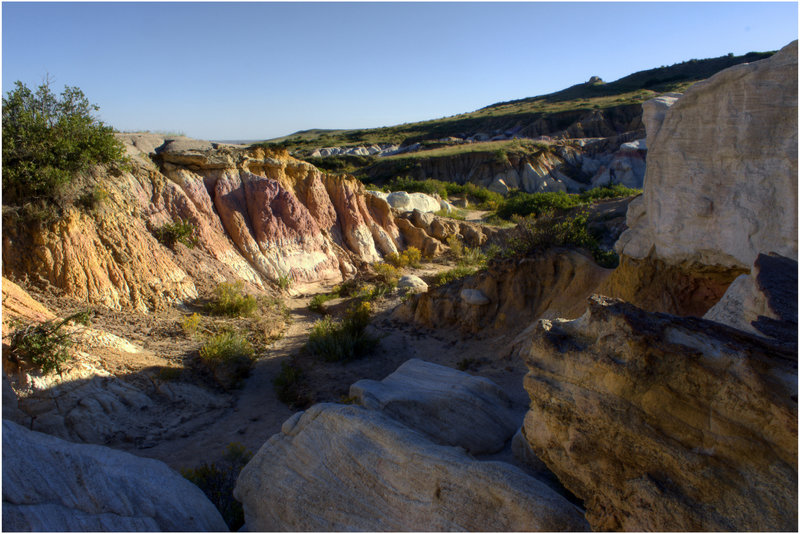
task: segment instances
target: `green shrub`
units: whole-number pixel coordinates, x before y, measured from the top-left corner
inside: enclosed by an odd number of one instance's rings
[[[532,215],[537,217],[545,212],[566,210],[580,205],[584,203],[578,195],[571,195],[561,192],[534,193],[516,192],[509,195],[500,205],[497,210],[497,215],[502,218],[507,219],[511,219],[515,215],[522,217],[526,217]]]
[[[193,313],[192,315],[184,317],[181,321],[181,326],[184,333],[187,337],[192,337],[197,336],[199,332],[201,327],[202,317],[197,313]]]
[[[462,210],[458,209],[452,209],[448,211],[447,209],[440,209],[433,214],[440,217],[448,218],[456,220],[465,220],[466,218]]]
[[[438,287],[473,274],[477,271],[477,268],[468,266],[458,266],[449,270],[438,273],[434,276],[432,283],[433,287]]]
[[[375,263],[373,266],[379,282],[392,287],[395,287],[398,283],[400,274],[397,268],[392,265],[385,263]]]
[[[419,268],[422,255],[420,250],[415,247],[410,247],[401,253],[389,253],[385,258],[387,263],[397,268],[402,268],[408,266],[415,268]]]
[[[233,283],[225,282],[218,285],[214,291],[214,296],[210,302],[206,304],[206,309],[211,313],[218,315],[225,315],[234,317],[251,316],[258,306],[258,301],[254,296],[244,293],[243,282],[240,280]]]
[[[310,353],[318,358],[328,362],[347,361],[363,357],[372,351],[378,343],[378,339],[365,331],[370,319],[370,305],[366,302],[362,302],[352,310],[339,323],[327,316],[313,325],[306,347]]]
[[[61,365],[69,360],[69,349],[74,343],[72,334],[65,328],[68,322],[74,321],[83,324],[89,324],[89,311],[83,311],[69,316],[59,321],[54,320],[23,326],[17,322],[17,326],[10,336],[10,360],[18,364],[26,363],[40,369],[43,374],[48,374],[54,371],[61,374]]]
[[[325,294],[318,294],[313,297],[309,305],[309,309],[318,313],[325,313],[325,310],[323,306],[324,303],[339,297],[339,292],[336,288],[332,292]]]
[[[205,463],[195,469],[185,469],[181,471],[182,475],[201,489],[212,503],[216,506],[231,531],[238,531],[244,524],[244,516],[242,504],[233,497],[233,492],[240,472],[253,456],[244,446],[238,443],[230,443],[227,448],[220,462],[211,464]]]
[[[17,80],[14,89],[6,94],[2,101],[2,165],[3,169],[2,190],[4,204],[21,205],[29,201],[37,200],[54,201],[65,187],[79,173],[86,171],[91,165],[121,161],[124,155],[124,148],[113,134],[113,128],[104,125],[92,115],[100,108],[90,103],[81,90],[76,87],[66,87],[59,97],[52,92],[48,81],[39,86],[34,92]]]
[[[211,371],[215,379],[223,388],[228,389],[236,387],[248,376],[253,363],[254,350],[252,345],[241,333],[230,331],[225,331],[207,338],[199,352],[201,360]]]
[[[196,227],[190,221],[178,218],[177,222],[169,223],[155,229],[153,232],[158,241],[170,248],[174,248],[178,241],[191,249],[195,247],[198,241],[195,235]]]
[[[228,362],[243,358],[251,359],[254,353],[251,343],[241,334],[230,330],[208,337],[200,350],[200,356],[204,361],[217,363]]]
[[[599,187],[584,192],[579,195],[580,199],[585,202],[589,202],[603,199],[627,197],[640,194],[643,190],[629,188],[619,184],[614,185]]]
[[[462,240],[456,235],[454,234],[447,237],[447,243],[450,248],[450,252],[456,259],[460,259],[464,253],[464,246]]]
[[[479,266],[484,264],[487,258],[478,247],[472,248],[468,247],[464,247],[462,255],[458,261],[458,265],[463,266]]]
[[[272,382],[279,400],[290,407],[299,408],[303,408],[310,403],[308,398],[301,393],[300,383],[304,375],[302,369],[293,361],[281,363],[281,370],[279,374]]]
[[[276,281],[276,283],[280,289],[284,290],[288,290],[291,286],[292,280],[289,274],[285,274],[279,276]]]

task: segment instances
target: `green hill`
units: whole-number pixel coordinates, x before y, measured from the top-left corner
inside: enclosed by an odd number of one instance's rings
[[[767,58],[775,52],[752,52],[742,56],[729,55],[716,58],[699,60],[694,59],[677,64],[637,72],[610,83],[597,80],[573,86],[551,94],[493,104],[475,111],[444,118],[383,128],[352,130],[329,130],[311,129],[267,141],[263,144],[283,146],[300,156],[307,156],[316,148],[335,146],[341,147],[375,144],[422,144],[424,148],[437,148],[448,144],[439,140],[451,137],[467,137],[479,133],[491,133],[513,130],[524,137],[535,137],[565,130],[588,111],[598,110],[607,122],[606,131],[588,131],[586,136],[621,133],[636,123],[635,118],[641,114],[640,104],[646,100],[665,92],[681,92],[694,83],[733,65]]]

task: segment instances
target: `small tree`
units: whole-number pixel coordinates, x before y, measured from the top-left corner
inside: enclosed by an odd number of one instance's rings
[[[35,200],[53,201],[63,186],[72,180],[75,175],[88,169],[92,164],[109,163],[121,160],[124,154],[124,146],[113,136],[113,128],[105,125],[91,114],[100,108],[89,102],[81,90],[76,87],[66,87],[59,97],[53,93],[48,79],[33,92],[20,81],[15,82],[15,89],[7,93],[2,100],[2,127],[3,143],[2,154],[3,176],[2,185],[3,203],[18,205]]]

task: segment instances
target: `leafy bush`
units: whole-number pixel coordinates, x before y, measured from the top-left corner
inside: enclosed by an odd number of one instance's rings
[[[298,408],[303,408],[310,403],[309,399],[305,395],[301,393],[300,384],[303,377],[303,370],[293,361],[281,363],[281,370],[278,376],[274,379],[273,383],[278,399],[285,404],[291,407]]]
[[[370,335],[365,331],[370,319],[370,305],[366,302],[362,302],[350,311],[342,321],[338,322],[327,316],[313,325],[306,347],[311,354],[327,362],[347,361],[363,357],[372,351],[378,342],[378,338]]]
[[[288,290],[291,286],[292,281],[290,275],[286,274],[279,276],[276,281],[276,285],[283,290]]]
[[[199,352],[202,361],[211,371],[216,381],[225,389],[229,389],[238,386],[242,380],[248,376],[253,363],[254,350],[252,345],[241,333],[230,331],[226,331],[208,337]]]
[[[398,255],[398,253],[391,253],[386,256],[386,261],[393,266],[397,268],[402,268],[408,266],[415,268],[419,268],[422,255],[420,250],[415,247],[410,247]]]
[[[36,200],[52,201],[77,174],[85,171],[92,165],[123,160],[124,149],[121,143],[114,137],[112,128],[105,125],[91,114],[100,108],[91,104],[78,87],[66,87],[59,97],[52,92],[48,81],[39,86],[34,92],[18,80],[14,89],[6,94],[2,101],[2,162],[3,170],[2,191],[4,204],[21,205],[26,202]]]
[[[258,301],[254,296],[244,293],[243,282],[240,280],[233,283],[225,282],[217,286],[214,291],[214,297],[210,302],[206,304],[206,309],[211,313],[218,315],[225,315],[234,317],[251,316],[258,306]]]
[[[619,184],[614,185],[599,187],[584,192],[579,195],[580,199],[585,202],[589,202],[603,199],[627,197],[642,193],[642,190],[629,188]]]
[[[154,234],[158,241],[170,248],[174,248],[177,243],[180,242],[190,249],[195,247],[198,241],[195,235],[196,227],[190,221],[179,218],[176,222],[166,224],[154,230]]]
[[[227,331],[208,337],[200,351],[200,357],[209,362],[222,363],[244,358],[250,359],[254,355],[254,350],[251,344],[242,334],[231,331]]]
[[[202,318],[198,313],[194,313],[190,316],[184,317],[181,321],[181,326],[183,331],[186,336],[191,337],[196,336],[199,332],[201,325]]]
[[[55,371],[61,374],[61,365],[70,359],[68,349],[74,344],[72,334],[65,328],[68,322],[74,321],[83,324],[89,324],[89,311],[83,311],[69,316],[61,321],[52,320],[41,323],[24,326],[18,324],[17,328],[12,332],[10,342],[10,360],[18,364],[25,362],[40,369],[44,375]]]
[[[530,218],[520,219],[518,227],[520,236],[507,242],[506,256],[526,255],[536,250],[545,249],[558,246],[571,247],[580,247],[589,250],[599,265],[606,267],[615,267],[619,260],[615,253],[601,249],[596,239],[590,232],[588,228],[588,218],[585,212],[571,217],[556,217],[552,211],[537,218]]]
[[[335,288],[332,292],[325,294],[318,294],[313,297],[309,305],[309,309],[318,313],[325,313],[323,306],[324,303],[339,297],[339,291]]]
[[[233,497],[233,492],[240,472],[253,456],[244,446],[238,443],[230,443],[227,448],[220,462],[211,464],[205,463],[195,469],[185,469],[181,471],[182,475],[201,489],[212,503],[216,506],[231,531],[237,531],[244,525],[244,516],[242,504]]]
[[[502,218],[509,219],[515,215],[522,217],[526,217],[532,215],[537,217],[545,212],[566,210],[580,205],[584,203],[578,195],[571,195],[561,192],[534,193],[516,192],[509,195],[497,209],[497,215]]]
[[[394,288],[398,283],[400,274],[397,268],[392,265],[385,263],[377,263],[372,265],[376,273],[378,281]]]

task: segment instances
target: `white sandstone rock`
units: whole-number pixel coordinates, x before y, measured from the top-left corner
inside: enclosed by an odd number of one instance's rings
[[[227,527],[219,513],[199,488],[159,461],[142,458],[101,446],[71,443],[52,436],[31,431],[9,421],[3,421],[2,518],[5,531],[226,531]]]
[[[428,291],[428,285],[422,279],[414,275],[403,275],[398,282],[398,289],[411,293],[423,293]]]
[[[409,427],[424,433],[436,443],[462,447],[472,454],[494,453],[501,449],[512,436],[522,421],[522,412],[515,410],[511,399],[495,384],[486,378],[476,377],[461,371],[417,359],[410,359],[382,381],[360,380],[351,386],[349,394],[369,409],[379,410]]]
[[[280,433],[271,437],[241,472],[234,494],[243,504],[247,529],[253,531],[540,531],[586,530],[588,526],[578,509],[544,484],[506,463],[475,461],[461,449],[434,444],[420,433],[393,420],[383,413],[356,406],[318,404],[286,421]]]
[[[798,231],[797,216],[798,193],[797,46],[796,40],[768,59],[732,67],[694,85],[667,110],[671,98],[660,97],[644,105],[648,152],[644,194],[640,205],[628,213],[628,228],[616,245],[617,252],[639,260],[651,255],[669,264],[694,264],[749,269],[760,252],[774,252],[796,260]]]

